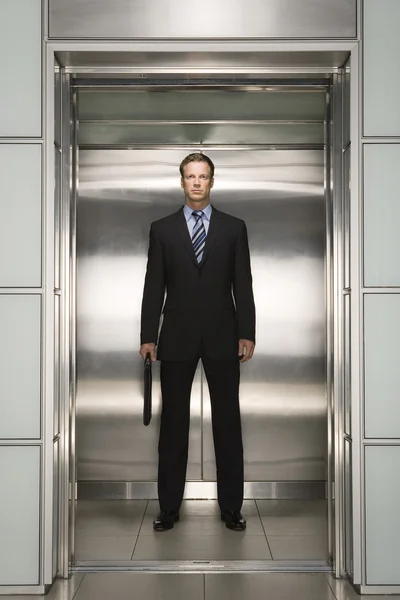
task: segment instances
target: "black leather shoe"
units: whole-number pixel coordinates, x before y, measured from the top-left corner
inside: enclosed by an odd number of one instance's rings
[[[231,510],[225,511],[221,511],[221,520],[225,522],[227,528],[236,531],[242,531],[246,529],[246,521],[240,511]]]
[[[169,530],[173,528],[175,522],[179,521],[179,514],[177,511],[169,510],[163,510],[158,514],[156,519],[153,522],[153,527],[155,531],[165,531]]]

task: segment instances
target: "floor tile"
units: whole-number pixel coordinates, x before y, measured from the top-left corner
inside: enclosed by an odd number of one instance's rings
[[[327,500],[255,500],[261,517],[314,517],[318,516],[327,518]]]
[[[90,501],[80,500],[77,502],[76,523],[76,530],[80,537],[87,536],[85,535],[98,537],[105,536],[130,536],[137,535],[140,528],[147,504],[146,500],[123,501],[118,500],[100,501]]]
[[[291,536],[304,535],[326,537],[328,528],[327,520],[321,517],[262,517],[261,519],[266,535],[283,536]]]
[[[189,535],[191,536],[204,535],[208,535],[221,536],[232,535],[232,531],[226,528],[225,523],[221,521],[220,515],[218,512],[217,515],[194,515],[180,514],[180,520],[175,526],[173,530],[167,533],[172,537]],[[264,530],[259,516],[246,516],[247,525],[245,531],[240,535],[257,535],[264,536]],[[153,532],[153,522],[154,516],[147,513],[140,531],[140,537],[146,535],[160,536],[160,533]]]
[[[340,580],[333,578],[331,574],[326,574],[325,576],[337,600],[355,600],[363,597],[357,594],[357,593],[347,580]],[[374,600],[375,600],[376,596],[373,596]]]
[[[215,515],[216,516],[220,514],[220,511],[217,500],[183,500],[180,510],[180,514],[189,516]],[[242,512],[245,517],[254,516],[258,516],[258,511],[254,500],[244,500],[242,508]],[[145,514],[150,514],[153,518],[159,513],[159,504],[157,500],[150,500]]]
[[[132,560],[263,560],[269,560],[271,556],[264,536],[246,536],[239,532],[234,532],[226,530],[228,535],[199,535],[193,536],[171,535],[173,531],[163,532],[153,536],[149,535],[139,536]]]
[[[138,573],[101,573],[86,575],[74,600],[204,600],[204,580],[202,574],[160,574]]]
[[[274,501],[257,501],[257,504],[266,534],[279,536],[286,535],[326,535],[328,525],[327,516],[325,511],[326,505],[325,501],[317,502],[304,502],[304,505],[294,501],[283,501],[282,505]]]
[[[267,537],[271,552],[274,560],[327,560],[328,554],[326,536],[274,536],[268,535]]]
[[[49,593],[46,597],[46,600],[73,600],[84,578],[84,574],[78,573],[74,573],[70,579],[64,580],[56,580],[53,585]]]
[[[100,537],[92,536],[84,536],[80,537],[77,533],[75,549],[75,560],[130,560],[136,542],[137,536],[104,536]]]
[[[327,600],[335,600],[334,594],[330,588],[326,579],[323,574],[266,573],[252,573],[250,574],[210,574],[205,576],[205,600]]]

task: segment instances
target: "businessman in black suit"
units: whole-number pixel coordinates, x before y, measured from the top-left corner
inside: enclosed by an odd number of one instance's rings
[[[164,531],[172,528],[179,519],[179,511],[183,496],[187,466],[191,387],[199,358],[202,362],[210,391],[213,432],[217,471],[218,500],[222,519],[231,530],[243,531],[247,523],[241,513],[243,498],[243,452],[239,400],[240,364],[252,359],[255,343],[255,310],[247,233],[244,221],[222,212],[210,205],[210,192],[214,182],[214,166],[210,158],[200,153],[194,153],[186,157],[180,165],[181,183],[186,199],[185,205],[178,212],[152,223],[142,305],[140,354],[144,358],[149,351],[153,361],[161,360],[162,411],[159,444],[158,488],[160,511],[153,524],[155,531]],[[159,324],[161,311],[163,315],[162,328],[158,339]]]

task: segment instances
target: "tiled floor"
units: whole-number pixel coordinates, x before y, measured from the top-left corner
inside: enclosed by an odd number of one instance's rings
[[[358,596],[347,581],[335,581],[330,575],[306,573],[258,573],[236,574],[170,574],[122,573],[75,574],[70,581],[56,581],[46,600],[368,600],[371,596]],[[6,600],[30,600],[33,596],[1,596]],[[400,596],[373,596],[374,600],[398,599]]]
[[[158,503],[154,501],[79,501],[77,509],[76,560],[192,560],[201,559],[216,560],[305,559],[327,560],[326,533],[326,503],[322,501],[264,501],[245,501],[243,509],[248,525],[246,532],[237,533],[227,530],[219,518],[218,504],[214,501],[185,501],[181,510],[181,520],[171,532],[155,533],[152,528],[152,521],[158,510]],[[333,579],[332,575],[321,573],[282,573],[272,572],[234,573],[179,573],[103,572],[104,573],[76,574],[68,581],[57,580],[46,600],[358,600],[367,600],[368,596],[358,596],[347,581]],[[388,596],[373,596],[374,600],[386,600]],[[14,600],[15,596],[1,596],[6,600]],[[29,600],[32,596],[19,596],[20,600]]]
[[[160,533],[153,532],[152,522],[159,509],[157,501],[80,501],[77,505],[77,518],[75,556],[77,561],[124,560],[307,560],[323,561],[327,559],[327,529],[326,502],[322,500],[315,501],[281,500],[246,500],[242,506],[247,522],[246,532],[233,532],[227,529],[220,519],[217,501],[194,500],[184,501],[181,510],[179,523],[171,531]]]

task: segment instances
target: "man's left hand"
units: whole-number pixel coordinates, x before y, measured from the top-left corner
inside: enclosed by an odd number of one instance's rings
[[[240,361],[242,363],[249,361],[252,357],[254,352],[255,344],[253,341],[248,340],[244,339],[240,339],[239,342],[239,346],[238,353],[239,357],[242,357]]]

